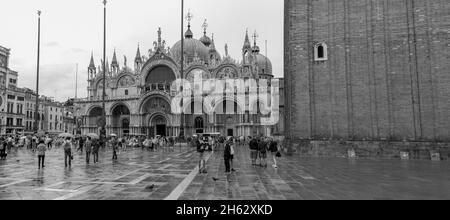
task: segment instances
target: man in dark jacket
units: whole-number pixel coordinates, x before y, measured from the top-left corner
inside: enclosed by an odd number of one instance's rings
[[[227,141],[225,145],[224,152],[225,169],[225,173],[228,174],[231,172],[230,168],[231,152],[231,141]]]
[[[257,138],[252,138],[249,144],[250,151],[252,163],[252,165],[256,165],[257,156],[258,152],[258,143],[256,139]]]
[[[267,167],[267,161],[266,163],[267,153],[267,142],[265,138],[261,138],[258,143],[258,149],[259,153],[260,163],[259,165],[262,167]]]

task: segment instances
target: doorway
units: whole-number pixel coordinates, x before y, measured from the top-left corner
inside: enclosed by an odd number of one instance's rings
[[[165,125],[156,125],[156,133],[157,137],[158,135],[163,137],[167,136],[166,134],[166,130],[167,126]]]
[[[232,129],[228,129],[227,132],[227,136],[232,136],[230,137],[234,136],[234,130]]]
[[[152,134],[155,136],[159,136],[157,135],[163,136],[167,136],[167,121],[166,117],[162,115],[157,115],[159,116],[154,117],[151,122],[151,127],[154,129],[151,129],[150,134]]]

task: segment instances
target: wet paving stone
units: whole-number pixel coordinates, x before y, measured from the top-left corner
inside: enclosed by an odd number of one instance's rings
[[[438,162],[426,161],[410,161],[375,159],[315,158],[293,156],[279,158],[278,169],[273,169],[270,156],[267,161],[268,167],[252,166],[247,147],[236,147],[234,167],[237,171],[226,175],[222,150],[210,155],[207,164],[208,174],[198,174],[198,155],[194,150],[184,146],[169,152],[152,152],[133,149],[119,152],[119,161],[111,161],[112,152],[108,150],[101,151],[99,164],[86,164],[84,154],[77,152],[70,168],[64,168],[63,150],[56,148],[48,151],[46,157],[46,168],[37,170],[37,155],[33,152],[25,150],[12,151],[8,156],[8,160],[0,162],[0,200],[132,200],[157,200],[170,199],[193,200],[349,200],[357,199],[370,200],[435,199],[450,199],[450,163],[445,161]]]

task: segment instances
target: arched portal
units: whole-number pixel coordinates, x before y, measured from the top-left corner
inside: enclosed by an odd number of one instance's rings
[[[154,128],[154,135],[157,136],[159,136],[158,135],[163,137],[167,136],[167,120],[165,116],[161,115],[157,115],[153,117],[150,122],[152,128]]]
[[[89,111],[88,118],[88,123],[90,127],[100,127],[100,120],[102,116],[103,112],[102,108],[100,107],[94,107]]]
[[[157,135],[163,136],[167,136],[172,135],[172,128],[168,126],[170,124],[169,120],[166,116],[171,114],[171,108],[169,103],[167,99],[158,95],[154,95],[156,96],[151,96],[147,98],[142,102],[140,112],[143,116],[143,120],[144,128],[142,132],[147,134],[149,137],[153,137]]]
[[[122,136],[130,134],[130,111],[127,106],[123,105],[124,104],[120,104],[116,106],[115,106],[112,111],[112,124],[111,122],[113,134],[114,133],[118,135],[118,136]]]

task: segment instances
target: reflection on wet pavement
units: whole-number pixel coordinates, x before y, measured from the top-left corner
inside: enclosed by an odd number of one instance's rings
[[[274,169],[269,155],[267,168],[255,167],[250,164],[248,147],[237,147],[234,164],[236,171],[228,175],[224,174],[223,152],[219,150],[213,154],[208,155],[207,174],[198,174],[198,156],[194,149],[183,146],[177,147],[171,152],[152,152],[139,149],[130,149],[119,153],[117,162],[112,161],[112,152],[108,150],[100,152],[100,163],[86,165],[84,153],[76,153],[71,168],[64,168],[63,149],[53,149],[47,152],[45,169],[37,170],[37,155],[27,150],[11,151],[6,161],[0,161],[0,199],[53,200],[161,200],[165,199],[202,200],[272,200],[367,199],[371,200],[386,199],[450,199],[450,163],[446,161],[437,162],[429,161],[411,161],[376,159],[314,158],[282,156],[279,160],[278,169]]]

